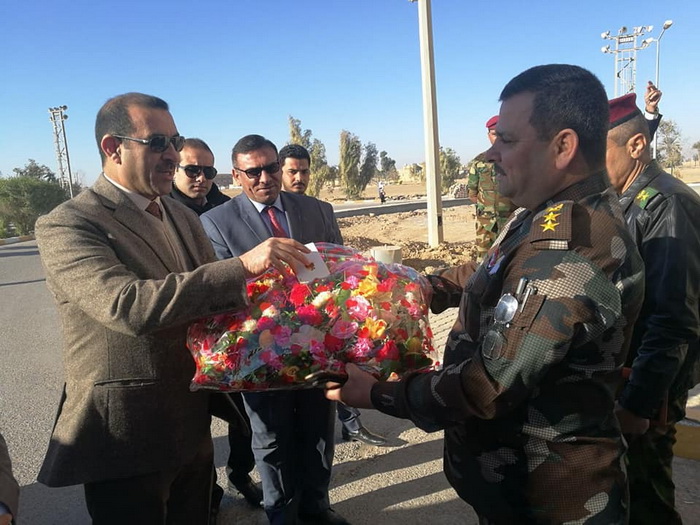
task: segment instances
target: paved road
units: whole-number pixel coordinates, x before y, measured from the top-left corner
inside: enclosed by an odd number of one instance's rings
[[[35,241],[0,246],[0,419],[0,429],[7,439],[14,463],[15,473],[22,487],[20,513],[22,525],[82,524],[90,522],[83,503],[81,487],[50,489],[36,482],[36,476],[45,451],[62,385],[62,375],[60,329],[52,300],[46,288]],[[471,509],[457,498],[442,474],[442,433],[426,434],[414,428],[407,422],[393,419],[373,411],[365,411],[362,418],[366,425],[389,438],[389,446],[379,448],[356,443],[341,443],[338,428],[334,476],[332,484],[331,499],[333,506],[356,525],[379,523],[391,525],[426,523],[439,525],[476,524],[475,516]],[[678,459],[675,466],[679,502],[686,525],[700,524],[700,462]],[[263,512],[249,509],[238,495],[226,494],[219,523],[264,525],[266,520]],[[212,426],[219,477],[223,477],[226,450],[225,427],[216,420]],[[454,318],[454,311],[431,318],[437,344],[441,343]]]

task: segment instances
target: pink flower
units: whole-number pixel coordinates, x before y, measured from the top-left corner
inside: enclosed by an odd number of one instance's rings
[[[372,350],[372,341],[367,338],[359,338],[354,346],[347,351],[347,355],[354,361],[362,362],[366,361]]]
[[[341,339],[348,339],[354,335],[358,328],[358,324],[354,322],[346,321],[340,319],[331,327],[330,334]]]
[[[257,329],[260,331],[270,330],[274,328],[277,324],[273,319],[269,317],[263,316],[258,320],[257,325]]]
[[[273,350],[267,349],[260,352],[259,356],[261,361],[272,368],[276,370],[280,370],[283,366],[280,358]]]
[[[359,321],[364,321],[368,315],[371,307],[369,301],[362,296],[357,295],[345,301],[345,305],[350,316]]]
[[[271,331],[275,338],[276,344],[280,347],[284,348],[289,346],[292,332],[291,328],[287,326],[277,325]]]
[[[320,325],[323,321],[323,317],[321,313],[312,305],[305,305],[297,308],[296,313],[300,322],[304,324],[315,326]]]

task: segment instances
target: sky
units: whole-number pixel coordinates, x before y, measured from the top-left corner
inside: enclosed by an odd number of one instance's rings
[[[325,144],[329,163],[337,164],[340,132],[346,130],[386,151],[398,166],[425,161],[417,4],[404,0],[216,0],[182,1],[8,0],[0,16],[0,106],[0,174],[10,176],[31,158],[58,171],[48,107],[67,105],[65,125],[72,172],[86,184],[94,182],[101,169],[93,131],[96,112],[112,96],[133,90],[156,95],[168,101],[180,134],[204,139],[213,149],[218,171],[231,171],[230,149],[242,135],[260,133],[282,147],[289,139],[288,119],[291,114]],[[660,112],[679,126],[687,147],[700,139],[700,30],[700,2],[686,0],[667,3],[647,0],[588,0],[584,2],[432,0],[435,72],[440,145],[454,149],[464,164],[487,147],[485,121],[499,111],[499,92],[511,78],[533,65],[569,62],[589,69],[601,79],[611,99],[614,95],[614,56],[601,53],[603,31],[615,34],[621,26],[655,26],[648,36],[657,37],[665,20],[674,21],[661,40],[659,82],[663,95]],[[647,82],[656,76],[656,43],[637,54],[636,89],[640,103]]]

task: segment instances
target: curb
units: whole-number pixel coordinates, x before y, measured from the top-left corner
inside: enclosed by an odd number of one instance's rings
[[[25,236],[21,236],[8,238],[4,239],[0,239],[0,246],[4,245],[11,244],[33,240],[35,239],[34,235],[27,235]]]

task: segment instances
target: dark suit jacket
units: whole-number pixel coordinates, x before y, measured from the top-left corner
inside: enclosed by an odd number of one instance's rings
[[[0,433],[0,502],[9,508],[11,514],[16,518],[18,509],[19,493],[19,486],[12,473],[11,461],[9,455],[5,440]]]
[[[272,236],[260,214],[244,193],[204,214],[200,218],[217,255],[221,259],[243,254]],[[293,238],[303,244],[314,242],[329,242],[342,245],[342,237],[330,204],[312,197],[286,192],[280,192],[281,197]]]
[[[187,267],[183,273],[149,217],[102,175],[93,186],[36,221],[36,236],[46,273],[47,285],[55,297],[63,327],[65,379],[64,391],[47,453],[38,480],[53,487],[133,476],[175,467],[189,461],[205,439],[210,439],[210,418],[207,412],[208,394],[188,391],[195,364],[185,345],[187,324],[196,318],[246,305],[244,270],[239,261],[217,261],[196,214],[168,197],[160,199],[186,251]]]

